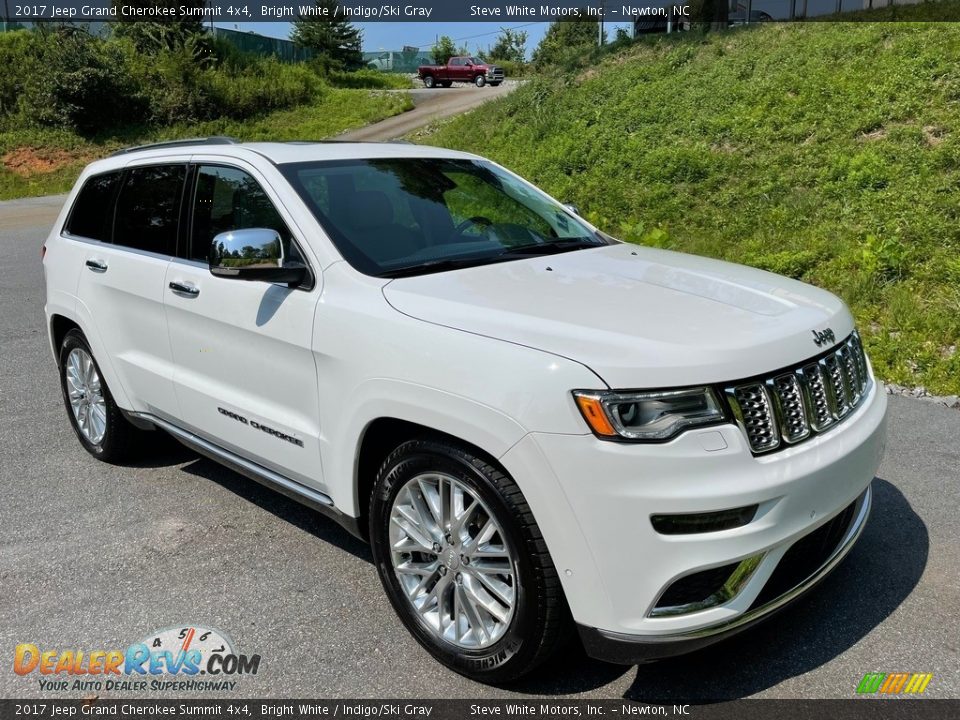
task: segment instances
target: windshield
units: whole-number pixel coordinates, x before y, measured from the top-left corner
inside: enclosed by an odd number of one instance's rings
[[[318,219],[347,261],[360,272],[381,277],[401,277],[604,245],[608,243],[564,207],[491,163],[481,161],[422,158],[396,158],[298,163],[281,166],[281,170]]]

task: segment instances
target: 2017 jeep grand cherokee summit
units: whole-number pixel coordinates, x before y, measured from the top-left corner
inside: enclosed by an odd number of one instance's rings
[[[885,395],[874,378],[846,306],[826,291],[756,269],[614,241],[563,205],[505,169],[474,155],[403,144],[238,143],[209,139],[135,149],[92,164],[84,171],[45,245],[46,313],[68,416],[83,447],[103,461],[117,461],[143,445],[138,436],[158,427],[199,451],[326,513],[371,542],[377,571],[396,612],[417,640],[444,664],[486,682],[519,677],[576,633],[590,655],[629,664],[697,649],[763,618],[815,584],[847,554],[863,528],[884,443]]]

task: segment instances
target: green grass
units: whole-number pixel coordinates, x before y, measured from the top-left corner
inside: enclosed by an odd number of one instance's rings
[[[68,131],[8,128],[0,130],[0,158],[9,158],[0,164],[0,200],[65,192],[69,190],[82,168],[92,160],[106,155],[121,147],[160,140],[215,135],[229,135],[242,140],[265,140],[324,139],[353,128],[360,127],[411,109],[412,102],[406,93],[359,89],[327,88],[315,103],[287,110],[281,110],[247,120],[219,120],[157,128],[128,128],[121,132],[94,138],[85,138]],[[8,167],[17,156],[49,161],[50,170],[33,172],[15,172]]]
[[[756,26],[702,36],[678,35],[645,40],[587,70],[533,79],[504,99],[418,134],[417,141],[476,152],[496,159],[563,200],[576,203],[592,222],[625,240],[727,259],[775,271],[827,288],[841,296],[853,310],[878,374],[886,381],[925,386],[934,393],[960,392],[960,23],[797,23]]]

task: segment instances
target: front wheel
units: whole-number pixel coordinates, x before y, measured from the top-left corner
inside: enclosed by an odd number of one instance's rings
[[[435,88],[435,78],[431,75],[424,75],[423,80],[424,86],[429,89]]]
[[[474,80],[475,87],[481,88],[485,86],[486,80],[484,75],[477,75]]]
[[[492,87],[496,87],[500,85],[502,81],[494,81],[489,83],[489,85]]]
[[[409,631],[435,658],[457,672],[481,682],[503,682],[519,678],[548,658],[568,636],[569,616],[557,574],[533,515],[517,485],[499,469],[463,448],[440,440],[423,439],[406,442],[391,454],[380,469],[371,498],[370,535],[376,568],[392,605]]]

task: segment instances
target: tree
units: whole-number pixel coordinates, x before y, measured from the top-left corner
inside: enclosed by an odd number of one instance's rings
[[[510,61],[522,64],[526,59],[526,44],[528,36],[527,32],[502,28],[494,44],[485,54],[491,60]]]
[[[444,35],[439,37],[435,45],[432,47],[431,52],[435,64],[440,65],[446,65],[450,58],[457,55],[458,50],[452,39],[448,36]]]
[[[363,67],[361,48],[361,31],[347,20],[334,16],[338,0],[315,0],[317,14],[302,15],[293,24],[291,38],[296,44],[314,51],[319,57],[325,60],[328,66],[336,69],[353,70]]]
[[[586,51],[597,45],[599,28],[597,18],[584,15],[576,19],[570,19],[553,22],[548,29],[544,37],[533,53],[533,61],[539,65],[562,64],[577,56],[588,54]]]
[[[691,4],[691,19],[693,23],[698,23],[706,30],[724,29],[728,27],[729,20],[730,0],[694,0]]]
[[[187,49],[198,59],[210,55],[211,45],[202,20],[190,20],[145,21],[119,22],[112,24],[112,32],[115,36],[129,38],[140,53],[154,55],[166,50],[170,51]],[[141,8],[163,7],[168,8],[177,8],[181,6],[197,9],[206,7],[206,0],[113,0],[113,7],[130,6]]]

